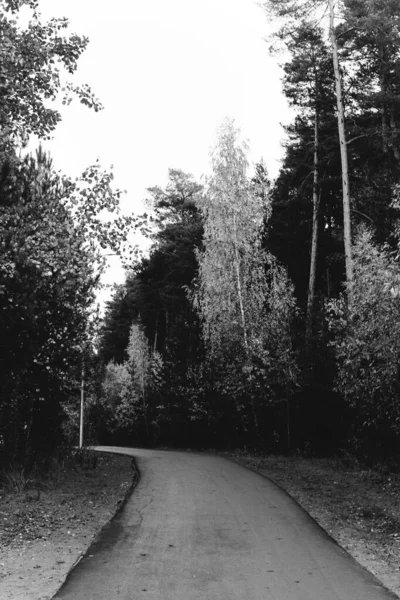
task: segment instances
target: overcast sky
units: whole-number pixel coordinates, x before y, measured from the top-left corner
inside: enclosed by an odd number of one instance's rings
[[[281,92],[280,71],[275,59],[268,57],[268,44],[263,40],[269,31],[269,25],[262,9],[252,0],[107,0],[40,0],[39,4],[43,17],[64,16],[69,19],[71,32],[86,35],[91,41],[80,61],[74,80],[88,83],[104,105],[104,110],[97,114],[76,102],[62,110],[63,120],[55,132],[53,141],[45,144],[51,151],[56,167],[73,177],[98,158],[104,167],[114,165],[116,184],[128,192],[123,202],[124,212],[140,211],[146,188],[167,182],[168,168],[178,168],[199,177],[208,170],[209,150],[215,139],[216,129],[226,116],[234,118],[251,148],[250,161],[254,162],[263,157],[272,177],[277,174],[282,153],[281,142],[283,132],[280,123],[289,121],[290,114]]]

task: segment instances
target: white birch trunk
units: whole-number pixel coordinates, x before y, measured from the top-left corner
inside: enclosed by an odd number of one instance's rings
[[[241,282],[240,275],[240,258],[238,249],[237,238],[237,232],[236,217],[237,216],[233,215],[234,235],[234,246],[235,260],[236,282],[237,291],[240,310],[243,333],[243,338],[246,354],[248,354],[248,341],[246,325],[246,321],[244,307]]]

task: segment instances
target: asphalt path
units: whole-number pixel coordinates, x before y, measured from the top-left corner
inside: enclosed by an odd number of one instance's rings
[[[125,506],[103,531],[54,597],[58,600],[276,600],[386,600],[396,598],[329,537],[303,509],[281,489],[266,478],[219,456],[195,453],[106,447],[101,450],[133,455],[140,473],[139,483]]]

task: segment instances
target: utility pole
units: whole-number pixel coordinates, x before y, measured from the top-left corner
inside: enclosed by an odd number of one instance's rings
[[[85,372],[84,365],[82,366],[81,383],[81,391],[80,412],[80,421],[79,442],[79,449],[82,449],[83,445],[83,436],[84,414],[84,380]]]

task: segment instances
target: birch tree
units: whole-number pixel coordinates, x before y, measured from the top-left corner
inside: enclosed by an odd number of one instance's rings
[[[151,360],[149,343],[142,326],[138,323],[133,323],[130,330],[129,344],[127,349],[128,357],[128,362],[132,375],[133,382],[142,405],[142,410],[147,436],[149,436],[148,403],[147,392],[151,370]]]
[[[246,144],[238,142],[238,132],[231,121],[227,120],[219,129],[217,142],[212,154],[211,162],[213,174],[208,182],[206,193],[199,202],[205,221],[205,227],[203,239],[204,250],[197,253],[199,268],[198,288],[196,294],[196,304],[203,318],[203,331],[205,340],[211,352],[217,354],[223,350],[225,344],[235,342],[242,348],[247,357],[261,324],[261,318],[264,299],[264,265],[260,234],[263,217],[263,208],[258,196],[252,194],[247,174]]]
[[[267,211],[265,189],[259,189],[262,179],[252,183],[247,175],[247,145],[239,140],[239,133],[231,120],[226,120],[219,129],[216,143],[211,156],[212,174],[207,183],[205,194],[199,202],[204,220],[203,250],[197,253],[199,272],[194,295],[194,303],[198,310],[202,321],[204,339],[210,361],[216,362],[224,373],[221,384],[224,391],[238,398],[237,407],[241,410],[244,395],[250,399],[251,416],[256,433],[260,433],[254,386],[258,389],[258,401],[261,394],[271,398],[273,386],[267,376],[278,364],[277,360],[272,364],[274,355],[273,340],[280,336],[272,336],[272,329],[283,331],[287,314],[283,306],[292,297],[290,287],[283,271],[279,270],[273,257],[263,250],[261,234],[265,215]],[[273,293],[279,286],[284,287],[287,293],[282,296],[282,304],[272,302]],[[288,352],[289,361],[293,361],[289,345]],[[270,301],[270,313],[266,312]],[[285,376],[290,376],[287,368]]]
[[[135,411],[137,415],[141,413],[145,426],[147,438],[150,439],[151,431],[151,426],[157,425],[152,404],[153,400],[160,395],[160,390],[163,384],[163,361],[161,356],[151,345],[146,335],[144,328],[141,323],[136,321],[132,323],[130,330],[129,341],[127,349],[128,358],[127,365],[130,372],[134,392],[133,397],[133,401],[140,404],[140,408]]]

